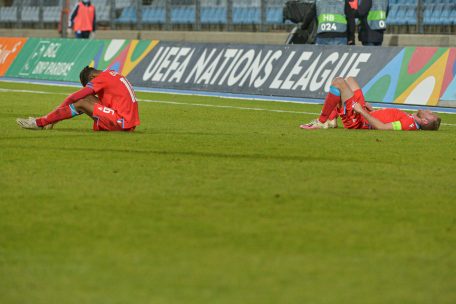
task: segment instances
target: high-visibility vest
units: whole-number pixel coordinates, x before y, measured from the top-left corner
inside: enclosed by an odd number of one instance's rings
[[[316,7],[318,24],[318,28],[317,33],[332,32],[347,32],[347,22],[344,9],[345,5],[344,0],[316,0]]]
[[[367,20],[369,27],[373,30],[382,30],[386,29],[386,13],[388,6],[388,0],[372,0],[372,6],[370,10],[368,15]]]
[[[93,5],[88,6],[84,5],[81,1],[78,4],[78,9],[76,17],[74,19],[74,25],[73,29],[75,32],[80,31],[93,31],[93,23],[95,15],[95,9]]]

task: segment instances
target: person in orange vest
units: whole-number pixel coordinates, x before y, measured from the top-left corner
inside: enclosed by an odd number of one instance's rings
[[[82,0],[77,3],[74,8],[71,14],[69,21],[68,28],[73,29],[76,38],[80,38],[87,39],[94,35],[94,33],[96,30],[96,18],[95,7],[91,4],[90,0]]]

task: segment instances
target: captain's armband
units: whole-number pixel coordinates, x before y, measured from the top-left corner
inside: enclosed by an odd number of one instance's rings
[[[398,131],[402,130],[402,126],[400,121],[396,121],[391,123],[392,125],[393,130]]]

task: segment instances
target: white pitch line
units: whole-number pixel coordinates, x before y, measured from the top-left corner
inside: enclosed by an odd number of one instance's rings
[[[65,93],[50,92],[42,91],[28,90],[24,90],[8,89],[0,88],[0,92],[10,92],[25,93],[42,94],[47,94],[64,95],[69,95]]]
[[[263,111],[272,112],[283,113],[304,114],[315,115],[319,115],[318,113],[308,112],[292,111],[286,110],[282,110],[266,109],[262,108],[242,107],[235,106],[217,105],[208,104],[188,103],[182,102],[166,101],[154,100],[142,99],[138,99],[138,101],[153,103],[162,103],[166,104],[185,105],[189,106],[208,107],[220,108],[235,109],[242,110]]]
[[[138,101],[153,103],[169,104],[189,106],[204,107],[220,108],[229,109],[246,110],[255,111],[260,111],[280,113],[305,114],[306,115],[318,115],[321,113],[307,112],[296,111],[282,110],[278,110],[261,108],[245,107],[234,106],[220,105],[206,104],[190,103],[170,101],[155,100],[145,99],[138,99]],[[63,95],[67,96],[69,94],[65,93],[50,92],[44,91],[26,90],[8,89],[0,88],[0,92],[12,92],[23,93],[46,94]],[[451,126],[456,126],[456,124],[442,123],[440,125]]]

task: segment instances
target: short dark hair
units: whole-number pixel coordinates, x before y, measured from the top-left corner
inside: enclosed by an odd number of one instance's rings
[[[80,81],[83,87],[85,87],[89,81],[89,79],[92,74],[95,70],[93,67],[86,66],[81,70],[80,75]]]
[[[436,115],[435,119],[427,124],[422,124],[421,127],[422,130],[430,130],[437,131],[439,129],[441,122],[441,118],[437,116]]]

